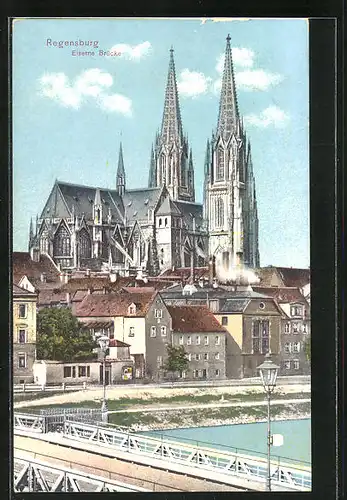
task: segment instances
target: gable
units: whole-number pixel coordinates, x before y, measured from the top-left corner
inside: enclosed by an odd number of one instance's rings
[[[41,214],[42,219],[51,217],[66,218],[71,216],[71,213],[58,186],[56,181]]]

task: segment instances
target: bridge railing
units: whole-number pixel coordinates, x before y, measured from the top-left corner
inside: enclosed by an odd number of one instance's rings
[[[74,469],[56,466],[36,459],[14,457],[14,491],[17,492],[117,492],[149,492],[151,490],[118,481],[108,479],[104,477],[91,474],[86,474]]]
[[[96,442],[101,445],[114,448],[131,454],[142,455],[172,463],[182,464],[192,467],[209,470],[225,474],[232,475],[265,483],[267,474],[267,461],[263,458],[237,453],[220,451],[215,449],[185,444],[175,441],[163,440],[152,437],[135,434],[104,426],[82,423],[66,419],[64,425],[63,433],[71,439],[87,442]],[[273,484],[295,490],[311,490],[311,468],[299,465],[271,462],[271,475]]]
[[[38,415],[26,413],[14,413],[14,420],[13,424],[15,429],[29,430],[33,432],[37,432],[42,433],[46,432],[45,417],[41,415]]]

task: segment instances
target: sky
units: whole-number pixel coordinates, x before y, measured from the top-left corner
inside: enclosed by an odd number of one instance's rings
[[[217,124],[221,80],[226,39],[230,33],[239,108],[251,145],[258,204],[260,261],[262,266],[309,267],[309,92],[308,23],[303,19],[252,19],[248,20],[176,19],[47,19],[18,19],[14,21],[12,87],[13,119],[13,251],[27,251],[30,218],[40,215],[56,179],[72,183],[115,189],[119,146],[122,140],[127,185],[129,189],[147,186],[151,146],[156,132],[161,126],[170,50],[173,46],[183,127],[192,146],[195,175],[196,202],[202,202],[203,173],[206,142]]]

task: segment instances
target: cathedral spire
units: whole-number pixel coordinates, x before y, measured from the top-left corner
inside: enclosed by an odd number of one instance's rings
[[[125,191],[126,181],[124,165],[123,154],[122,146],[122,142],[120,142],[119,156],[118,160],[117,177],[117,187],[118,193],[121,197],[123,195]]]
[[[29,235],[29,242],[33,239],[34,235],[33,227],[33,223],[32,216],[30,220]]]
[[[174,51],[171,46],[170,53],[170,57],[168,74],[163,115],[161,131],[161,140],[164,142],[170,142],[173,140],[183,141],[183,138],[181,116],[180,111],[176,79],[174,57],[173,55]]]
[[[204,171],[205,177],[209,175],[210,173],[211,152],[210,147],[210,142],[211,141],[207,140],[205,158],[204,167]]]
[[[231,37],[228,34],[225,54],[225,58],[221,92],[218,121],[217,130],[217,136],[222,136],[224,141],[228,141],[230,137],[234,132],[236,135],[239,130],[239,117],[235,82],[232,59],[232,52],[230,44]]]
[[[152,143],[151,152],[150,163],[149,176],[148,183],[148,187],[155,187],[156,184],[155,179],[155,157],[153,145]]]

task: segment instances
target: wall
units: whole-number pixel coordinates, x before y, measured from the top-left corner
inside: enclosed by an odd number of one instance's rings
[[[36,296],[28,297],[14,297],[13,298],[13,379],[14,383],[20,383],[24,381],[29,383],[33,381],[33,364],[36,358],[36,304],[37,298]],[[19,304],[26,304],[26,318],[19,318]],[[26,343],[19,343],[19,330],[26,330]],[[26,368],[19,367],[19,357],[22,353],[26,356]]]
[[[189,361],[188,369],[186,372],[186,379],[201,378],[205,378],[209,380],[217,379],[215,380],[225,379],[226,375],[225,363],[226,361],[226,348],[225,346],[226,334],[222,332],[215,333],[213,332],[187,333],[183,333],[173,332],[173,345],[177,346],[182,345],[187,353],[191,355],[191,361]],[[194,370],[206,370],[206,377],[201,374],[194,378]],[[215,345],[215,339],[217,335],[220,340],[220,345]],[[198,336],[200,339],[200,344],[195,343]],[[219,353],[219,359],[215,359],[215,353]],[[208,353],[208,360],[204,360],[204,355]],[[192,343],[188,345],[188,339],[189,335]],[[205,345],[205,336],[208,340],[208,345]],[[196,361],[196,355],[200,355],[200,359]],[[180,343],[180,338],[183,337],[183,344]],[[216,370],[219,370],[219,375],[216,374]]]
[[[161,356],[164,363],[167,356],[167,352],[166,345],[172,343],[171,330],[171,318],[165,305],[160,295],[157,295],[154,301],[147,312],[145,330],[146,328],[146,355],[145,362],[146,366],[145,371],[146,377],[158,380],[162,374],[162,370],[157,365],[157,360],[158,356]],[[155,318],[155,309],[159,309],[162,310],[162,318]],[[156,337],[151,337],[151,326],[156,326]],[[166,326],[166,337],[161,335],[160,326]]]
[[[224,314],[214,314],[219,323],[227,330],[226,339],[226,378],[242,378],[242,358],[241,354],[242,350],[243,332],[243,321],[242,314],[222,313]],[[228,322],[227,325],[222,325],[222,317],[227,317]]]

